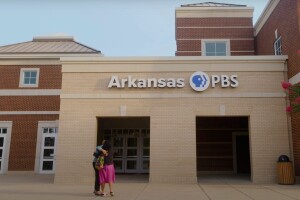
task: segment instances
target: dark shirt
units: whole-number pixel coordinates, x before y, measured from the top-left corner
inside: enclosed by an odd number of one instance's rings
[[[110,151],[109,151],[107,156],[104,157],[104,165],[109,165],[113,164],[113,153]]]

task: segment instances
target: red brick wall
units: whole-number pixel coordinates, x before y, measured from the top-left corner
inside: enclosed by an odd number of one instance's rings
[[[12,138],[10,147],[9,164],[8,171],[34,171],[37,137],[37,131],[38,121],[49,121],[58,120],[58,115],[0,115],[0,121],[13,121],[12,134]],[[44,65],[8,66],[1,65],[0,68],[0,89],[4,89],[8,90],[19,89],[25,90],[30,89],[61,89],[62,76],[61,71],[61,66],[57,65]],[[0,96],[0,111],[59,111],[60,107],[60,97],[58,96]],[[19,87],[21,68],[40,68],[39,79],[39,83],[38,87]]]
[[[59,116],[57,115],[0,115],[0,121],[13,121],[10,149],[8,171],[33,171],[35,164],[36,149],[37,139],[37,133],[38,121],[53,121],[58,120]]]
[[[62,77],[61,70],[61,66],[57,65],[46,66],[44,65],[37,65],[15,66],[6,66],[0,65],[0,89],[60,89],[61,87]],[[39,68],[40,70],[39,79],[39,83],[38,87],[22,88],[19,87],[20,77],[21,68]]]
[[[206,28],[178,28],[177,31],[177,39],[221,39],[225,38],[226,39],[247,38],[252,38],[253,36],[253,28],[245,28],[237,29],[239,28],[233,29],[235,28],[212,28],[214,29]]]
[[[297,1],[293,0],[281,0],[256,37],[256,43],[255,41],[257,55],[274,55],[274,50],[273,45],[275,41],[275,30],[278,29],[278,36],[281,36],[282,42],[282,53],[289,56],[288,63],[289,68],[288,72],[289,78],[300,72],[300,55],[296,53],[300,48],[300,40],[298,14],[297,5]]]
[[[253,31],[252,18],[176,18],[176,35],[177,49],[176,56],[201,56],[201,39],[233,39],[230,42],[231,55],[254,55],[254,46]]]
[[[281,0],[260,31],[256,37],[256,55],[274,55],[273,43],[275,42],[275,31],[277,28],[278,36],[281,36],[282,40],[282,52],[284,55],[288,55],[288,74],[289,78],[300,72],[300,55],[296,53],[300,48],[299,20],[300,12],[300,0]],[[295,165],[296,175],[300,176],[300,113],[292,115],[292,135],[293,139],[294,159]],[[278,80],[279,85],[282,80]]]
[[[0,96],[0,111],[59,111],[60,107],[60,96]]]

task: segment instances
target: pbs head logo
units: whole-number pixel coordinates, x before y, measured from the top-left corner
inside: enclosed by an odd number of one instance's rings
[[[207,89],[209,87],[210,83],[210,77],[205,73],[200,71],[196,71],[198,72],[193,73],[190,78],[190,86],[196,91],[203,91]]]

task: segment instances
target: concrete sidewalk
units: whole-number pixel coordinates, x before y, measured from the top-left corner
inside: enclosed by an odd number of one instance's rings
[[[116,182],[114,191],[116,195],[115,197],[100,197],[92,195],[93,186],[81,185],[57,185],[53,184],[53,175],[21,175],[12,174],[8,175],[0,175],[0,199],[3,200],[85,200],[107,198],[118,200],[268,200],[300,200],[300,185],[285,186],[276,184],[270,185],[256,185],[245,179],[240,179],[224,177],[205,177],[200,179],[198,184],[177,185],[175,184],[151,184],[147,183],[147,179],[139,176],[117,177],[120,180]]]

